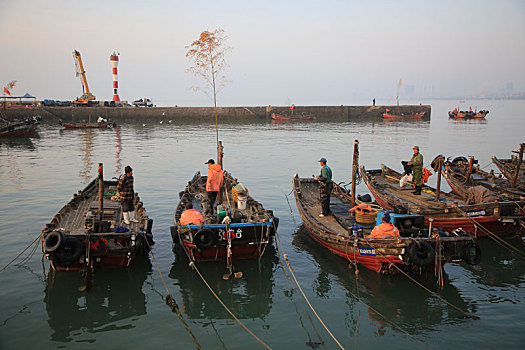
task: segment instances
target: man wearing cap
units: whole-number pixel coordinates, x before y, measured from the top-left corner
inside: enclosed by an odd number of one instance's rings
[[[390,223],[390,216],[388,212],[384,212],[382,219],[382,223],[374,227],[370,235],[366,236],[367,239],[374,239],[391,238],[400,237],[399,230],[394,225]]]
[[[215,164],[214,159],[209,159],[205,164],[209,165],[208,166],[206,188],[207,194],[210,201],[210,207],[213,211],[213,207],[223,182],[223,173],[222,168],[219,164]]]
[[[423,161],[423,157],[421,153],[419,153],[419,146],[414,146],[413,149],[414,154],[411,159],[407,164],[412,166],[413,178],[413,182],[415,185],[415,191],[411,193],[417,195],[421,194],[422,183]]]
[[[317,177],[313,178],[320,182],[321,188],[321,195],[322,213],[318,216],[322,217],[328,215],[330,212],[330,195],[333,187],[332,180],[332,172],[330,168],[326,165],[327,161],[324,157],[319,160],[321,167],[321,174]]]
[[[134,186],[133,169],[129,165],[125,167],[125,175],[121,176],[117,185],[117,191],[119,192],[121,199],[121,204],[123,216],[124,223],[128,225],[132,222],[139,222],[135,219],[134,204]]]

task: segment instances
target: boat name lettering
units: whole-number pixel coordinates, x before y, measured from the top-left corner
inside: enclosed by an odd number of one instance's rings
[[[475,211],[471,211],[467,212],[467,214],[469,217],[473,217],[486,216],[486,211],[484,210],[477,210]]]
[[[360,255],[369,256],[376,256],[376,253],[374,248],[359,248],[359,253]]]

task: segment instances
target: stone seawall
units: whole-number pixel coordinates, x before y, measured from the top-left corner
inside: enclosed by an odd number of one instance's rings
[[[174,123],[215,123],[215,116],[213,107],[154,107],[150,108],[140,107],[38,107],[36,108],[8,108],[6,112],[9,119],[31,117],[35,115],[41,115],[46,122],[52,123],[59,120],[69,122],[94,121],[101,116],[117,123],[131,123],[152,120],[157,121],[170,120]],[[398,106],[294,106],[294,114],[306,113],[315,117],[315,121],[326,122],[334,122],[380,120],[386,109],[397,112]],[[219,123],[233,123],[244,122],[248,123],[268,121],[272,112],[285,115],[290,114],[290,107],[276,106],[262,106],[258,107],[218,107]],[[427,105],[399,105],[399,111],[406,114],[418,112],[426,112],[422,120],[430,120],[431,106]]]

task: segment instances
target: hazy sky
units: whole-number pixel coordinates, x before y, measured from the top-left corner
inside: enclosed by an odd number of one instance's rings
[[[515,90],[525,91],[525,1],[485,0],[461,1],[344,1],[324,0],[206,1],[202,0],[176,1],[152,1],[0,0],[0,82],[2,86],[14,79],[19,81],[13,93],[19,95],[29,92],[38,98],[73,99],[82,94],[80,80],[76,77],[72,52],[75,48],[81,52],[90,89],[99,100],[112,100],[112,80],[109,56],[115,50],[120,51],[119,78],[119,95],[123,101],[150,96],[157,105],[205,106],[211,103],[206,95],[194,92],[190,87],[202,83],[184,70],[191,66],[184,49],[204,30],[223,28],[233,49],[227,56],[229,67],[226,74],[231,81],[219,95],[219,105],[331,105],[368,103],[374,96],[381,103],[394,103],[399,79],[403,79],[400,98],[403,103],[406,85],[413,85],[417,95],[432,84],[434,95],[447,96],[500,90],[513,81]]]

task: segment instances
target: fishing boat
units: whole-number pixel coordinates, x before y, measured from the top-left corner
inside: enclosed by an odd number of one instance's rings
[[[66,129],[80,129],[107,128],[115,128],[117,125],[114,123],[105,122],[99,123],[65,123],[61,122],[61,125]]]
[[[307,114],[303,112],[304,113],[302,113],[298,115],[285,115],[274,113],[271,114],[271,119],[274,121],[288,121],[292,122],[299,121],[308,121],[313,119],[313,116]]]
[[[192,262],[210,261],[226,261],[231,276],[233,269],[232,260],[257,258],[263,255],[278,226],[278,218],[274,218],[272,210],[265,210],[263,206],[248,194],[248,190],[228,173],[224,171],[224,180],[219,196],[222,200],[218,206],[211,209],[206,190],[207,177],[198,172],[194,176],[183,191],[179,194],[180,200],[176,208],[174,216],[174,225],[170,228],[174,247],[180,246]],[[203,215],[204,221],[202,225],[183,225],[179,222],[187,202],[192,202],[193,208]]]
[[[502,200],[525,201],[525,186],[520,186],[512,188],[510,180],[503,177],[494,175],[494,171],[488,172],[482,170],[472,156],[470,161],[463,157],[456,157],[446,161],[442,170],[442,175],[446,180],[453,192],[459,195],[465,200],[475,195],[476,187],[481,186],[499,199]]]
[[[492,161],[497,167],[503,175],[512,182],[513,180],[517,184],[525,186],[525,164],[523,161],[523,153],[525,150],[525,143],[520,143],[520,151],[513,151],[514,153],[518,153],[518,157],[512,155],[510,159],[504,159],[493,156]],[[516,171],[519,166],[519,170],[517,173]]]
[[[412,194],[413,186],[400,187],[399,182],[403,175],[382,164],[381,169],[367,170],[362,165],[360,171],[362,178],[379,205],[385,209],[400,212],[409,212],[424,215],[426,225],[432,218],[432,225],[447,231],[451,231],[460,228],[471,234],[482,236],[488,235],[487,231],[478,229],[479,224],[494,234],[499,236],[515,234],[521,230],[520,221],[525,219],[525,213],[522,209],[525,203],[521,203],[510,201],[498,201],[475,204],[468,204],[459,196],[453,193],[440,193],[438,197],[434,188],[423,184],[421,195]]]
[[[117,181],[112,180],[108,181],[103,179],[102,164],[99,164],[99,176],[89,183],[85,188],[74,195],[72,200],[64,206],[42,230],[42,241],[45,257],[49,260],[52,270],[69,271],[86,271],[91,272],[96,268],[114,268],[129,265],[138,255],[147,255],[149,251],[149,246],[153,244],[151,231],[153,220],[148,217],[139,196],[135,194],[134,205],[138,223],[132,222],[128,225],[124,223],[121,203],[110,199],[116,193]]]
[[[387,109],[383,114],[383,118],[386,119],[420,119],[424,116],[425,112],[418,112],[409,114],[399,113],[401,112],[396,113],[393,113]]]
[[[376,220],[360,220],[357,214],[355,218],[347,212],[351,207],[351,197],[348,192],[337,184],[333,183],[333,190],[331,195],[330,214],[322,217],[318,216],[322,211],[319,198],[320,188],[319,182],[311,178],[300,178],[296,173],[293,179],[294,194],[298,210],[304,226],[312,238],[336,255],[346,259],[355,264],[359,264],[379,273],[397,273],[401,271],[411,271],[436,264],[465,261],[472,264],[479,264],[480,254],[479,246],[474,242],[473,238],[460,229],[450,233],[432,229],[424,226],[424,216],[415,214],[391,214],[395,226],[399,229],[400,237],[393,238],[371,239],[366,238],[376,224]],[[384,209],[380,209],[378,218],[380,222]]]
[[[12,137],[29,136],[35,134],[37,126],[42,118],[40,116],[36,116],[21,122],[12,121],[2,118],[3,119],[0,123],[0,137]]]
[[[478,112],[466,111],[459,111],[456,109],[448,112],[449,118],[458,119],[484,119],[489,112],[490,111],[484,110],[482,110]]]

